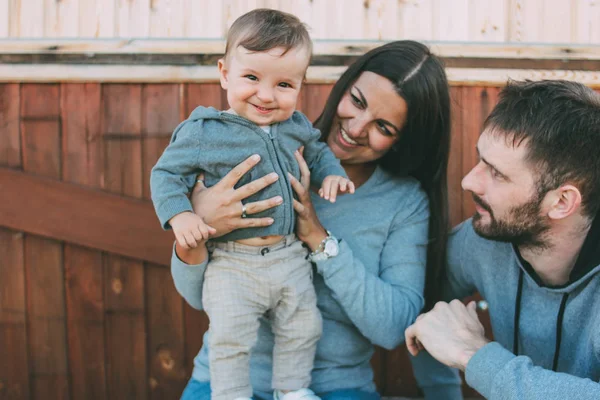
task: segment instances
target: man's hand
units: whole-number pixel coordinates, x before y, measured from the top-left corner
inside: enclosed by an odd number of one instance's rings
[[[345,192],[354,193],[355,191],[355,186],[353,182],[346,178],[341,176],[331,175],[324,178],[322,185],[318,193],[323,198],[330,201],[331,203],[335,203],[338,192],[345,193]]]
[[[471,357],[488,342],[484,335],[484,328],[477,316],[475,302],[471,302],[466,306],[458,300],[454,300],[450,303],[438,302],[430,312],[420,315],[414,324],[408,327],[405,333],[406,344],[410,353],[415,356],[423,349],[427,350],[438,361],[451,367],[458,368],[464,371]]]

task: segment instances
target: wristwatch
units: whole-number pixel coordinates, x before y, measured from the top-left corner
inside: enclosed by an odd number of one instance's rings
[[[308,258],[311,262],[315,262],[325,260],[329,258],[337,256],[339,252],[339,243],[338,239],[333,236],[330,231],[326,230],[327,237],[323,239],[319,245],[316,250],[309,254]]]

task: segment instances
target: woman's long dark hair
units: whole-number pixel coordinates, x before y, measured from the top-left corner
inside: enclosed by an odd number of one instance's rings
[[[445,277],[446,251],[449,226],[447,180],[447,169],[450,145],[450,134],[451,128],[449,87],[442,62],[424,45],[416,41],[405,40],[388,43],[366,53],[350,66],[333,87],[323,112],[315,122],[315,126],[320,129],[325,141],[329,134],[340,101],[351,85],[363,71],[370,71],[388,79],[392,82],[397,92],[406,102],[408,106],[407,120],[401,132],[399,140],[379,161],[379,165],[395,176],[411,176],[418,179],[428,196],[430,213],[425,292],[425,310],[431,308],[441,297],[441,285]]]

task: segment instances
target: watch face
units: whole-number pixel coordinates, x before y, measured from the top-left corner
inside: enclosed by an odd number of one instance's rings
[[[333,239],[334,240],[328,240],[325,244],[324,252],[329,256],[332,257],[337,256],[339,249],[338,245],[337,240]]]

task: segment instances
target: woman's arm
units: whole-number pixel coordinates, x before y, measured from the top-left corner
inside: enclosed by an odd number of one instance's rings
[[[202,301],[202,293],[204,274],[208,261],[208,254],[205,244],[203,243],[194,249],[184,249],[176,244],[173,249],[171,264],[171,272],[176,290],[186,301],[192,307],[199,310],[203,310]]]
[[[410,209],[392,221],[391,228],[381,254],[381,264],[378,275],[370,273],[345,240],[340,243],[340,251],[337,256],[317,263],[317,268],[335,298],[361,333],[373,343],[389,349],[396,347],[404,340],[404,330],[415,320],[423,305],[423,294],[428,225],[428,204],[425,195],[419,191],[419,195],[407,200],[405,206]],[[298,196],[295,208],[298,214],[297,236],[314,251],[326,234],[315,213],[310,198],[308,183],[310,179],[308,169],[301,156],[297,156],[302,174],[302,183],[290,177],[292,185]]]
[[[415,209],[408,219],[394,221],[382,250],[378,276],[367,269],[356,252],[346,240],[341,242],[338,256],[317,263],[317,268],[335,298],[361,333],[373,343],[388,349],[393,349],[403,342],[405,329],[413,323],[424,304],[423,293],[425,273],[425,261],[428,215],[426,205],[424,210],[420,207]]]

